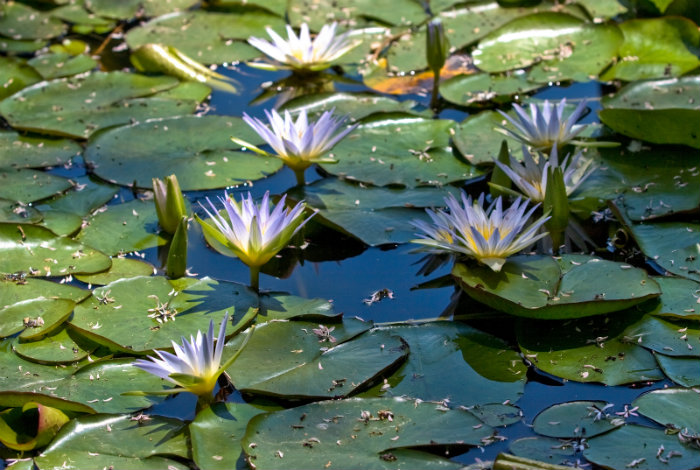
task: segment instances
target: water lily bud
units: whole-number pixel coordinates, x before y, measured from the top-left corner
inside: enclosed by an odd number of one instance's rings
[[[172,279],[177,279],[185,276],[186,272],[188,240],[187,233],[188,220],[187,216],[183,216],[178,225],[170,245],[166,266],[166,274]]]
[[[508,194],[508,193],[502,189],[511,189],[511,180],[507,174],[503,170],[500,165],[496,164],[493,168],[489,184],[491,194],[494,198]],[[508,147],[507,141],[503,139],[497,159],[502,165],[507,166],[509,165],[510,153]]]
[[[173,235],[178,227],[183,216],[187,216],[187,212],[184,197],[180,189],[179,184],[175,175],[170,175],[163,181],[157,178],[153,178],[153,187],[155,204],[160,226],[165,231]]]
[[[427,25],[427,30],[426,55],[429,67],[435,75],[439,75],[440,71],[444,65],[449,51],[449,42],[446,37],[444,31],[444,27],[439,19],[432,19]]]
[[[554,250],[563,243],[563,233],[568,225],[569,215],[569,209],[568,198],[564,181],[562,169],[558,167],[548,168],[545,196],[543,204],[543,210],[549,213],[551,217],[544,226],[549,230],[553,243]]]

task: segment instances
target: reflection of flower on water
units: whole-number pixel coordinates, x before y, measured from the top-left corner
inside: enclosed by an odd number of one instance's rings
[[[538,203],[545,201],[548,174],[550,169],[561,168],[567,197],[571,195],[581,184],[587,178],[595,171],[595,167],[591,167],[592,160],[583,160],[581,151],[576,152],[573,156],[567,155],[560,164],[556,145],[552,148],[550,158],[539,152],[537,161],[524,145],[522,149],[523,157],[523,163],[518,162],[512,155],[509,156],[510,164],[506,165],[496,160],[494,163],[501,169],[520,190],[527,197],[533,202]]]
[[[445,200],[449,212],[442,210],[425,210],[432,220],[432,224],[419,220],[413,221],[413,225],[424,233],[417,234],[422,237],[411,242],[423,245],[420,251],[439,253],[444,252],[471,257],[499,272],[508,257],[520,251],[547,235],[547,233],[536,233],[549,217],[543,216],[526,228],[525,226],[537,205],[526,212],[528,203],[524,200],[518,199],[508,209],[503,210],[501,197],[496,198],[486,210],[483,208],[484,198],[483,193],[476,202],[462,192],[461,197],[462,205],[451,193]]]
[[[173,393],[187,391],[200,396],[210,394],[213,390],[219,376],[224,371],[220,366],[225,339],[226,328],[229,317],[227,312],[223,318],[217,338],[213,336],[214,322],[210,321],[208,332],[204,334],[199,330],[195,337],[191,336],[189,341],[183,337],[181,346],[172,340],[172,344],[175,354],[164,351],[154,351],[158,358],[148,356],[148,360],[139,359],[134,362],[135,366],[173,383],[180,388],[172,389]]]
[[[581,132],[585,129],[586,125],[575,124],[582,116],[587,104],[587,100],[582,100],[571,114],[565,117],[564,113],[567,99],[562,99],[558,104],[554,105],[547,100],[541,105],[530,104],[530,115],[521,107],[517,104],[512,104],[519,120],[514,119],[502,111],[498,110],[517,130],[514,131],[504,126],[500,126],[499,130],[507,135],[516,139],[532,147],[536,150],[548,152],[554,147],[560,147],[569,143]]]
[[[315,162],[334,162],[335,160],[327,158],[323,160],[322,156],[356,127],[356,124],[340,131],[347,118],[337,118],[333,116],[333,110],[324,112],[315,122],[309,122],[306,111],[302,109],[295,122],[289,112],[285,111],[283,118],[276,110],[269,111],[265,110],[270,127],[266,126],[263,122],[244,113],[243,120],[257,132],[273,149],[278,157],[296,173],[298,184],[304,184],[303,171]]]
[[[308,25],[304,22],[300,27],[300,32],[298,37],[290,25],[286,26],[288,39],[284,39],[271,28],[266,28],[268,35],[272,38],[272,42],[256,37],[250,37],[247,42],[271,58],[273,62],[253,62],[248,65],[269,70],[289,69],[298,70],[318,71],[330,67],[332,63],[357,45],[349,40],[349,32],[336,36],[337,23],[323,26],[318,34],[312,40]]]
[[[304,220],[304,204],[300,202],[290,209],[285,206],[286,194],[270,212],[269,190],[264,195],[259,206],[255,204],[252,196],[249,192],[247,197],[242,197],[240,203],[226,193],[224,198],[220,197],[228,216],[228,220],[220,214],[212,202],[207,198],[212,211],[202,206],[214,226],[196,217],[206,233],[233,251],[251,270],[251,288],[258,289],[260,267],[266,263],[281,250],[287,246],[293,236],[315,213]]]

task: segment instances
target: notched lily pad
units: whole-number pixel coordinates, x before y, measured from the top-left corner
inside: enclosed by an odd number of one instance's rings
[[[87,357],[92,351],[96,349],[97,345],[87,340],[69,328],[60,328],[60,329],[37,341],[20,341],[14,344],[13,348],[16,354],[25,359],[43,364],[50,364],[71,363],[79,361]]]
[[[579,255],[564,255],[560,258],[521,255],[509,259],[499,273],[485,266],[456,263],[452,273],[468,295],[493,308],[518,316],[543,319],[577,318],[602,314],[624,309],[660,295],[661,291],[657,283],[642,270],[618,263]]]

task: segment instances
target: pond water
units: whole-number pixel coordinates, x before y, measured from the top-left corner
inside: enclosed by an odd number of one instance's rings
[[[115,3],[95,1],[84,4],[12,2],[0,8],[0,117],[0,241],[5,251],[0,266],[0,455],[11,468],[473,468],[509,468],[515,458],[531,459],[522,468],[700,469],[700,343],[699,144],[700,40],[694,10],[680,1],[621,4],[588,0],[567,7],[548,2],[507,9],[495,2],[431,1],[454,49],[443,70],[438,112],[430,110],[431,78],[424,52],[428,10],[413,0],[378,3],[369,17],[352,2],[249,2],[178,2],[170,7],[156,1]],[[586,235],[587,243],[571,241],[554,257],[546,238],[497,269],[460,255],[425,270],[426,252],[417,252],[415,219],[430,221],[424,209],[444,206],[447,194],[498,194],[492,171],[503,136],[495,127],[514,128],[492,110],[513,112],[511,103],[564,99],[573,107],[585,98],[589,112],[578,123],[589,126],[581,135],[582,158],[596,168],[569,196],[550,205],[553,213],[565,205],[567,236]],[[187,276],[165,275],[174,237],[161,230],[150,192],[151,178],[177,174],[192,214],[207,219],[201,204],[223,194],[286,195],[319,211],[287,247],[262,267],[259,293],[248,287],[249,267],[204,237],[200,223],[191,218],[187,230]],[[359,126],[330,152],[339,163],[312,165],[300,187],[293,171],[274,158],[258,156],[229,141],[234,136],[271,151],[239,118],[244,113],[263,119],[270,108],[309,110],[310,120],[334,106]],[[263,71],[242,63],[260,56],[244,39],[308,20],[314,32],[341,12],[353,25],[358,45],[328,73],[298,75],[292,87],[289,71]],[[224,359],[235,357],[211,394],[162,396],[174,385],[134,366],[133,361],[218,323],[230,313]],[[185,82],[181,70],[200,70],[173,52],[154,57],[144,43],[165,42],[206,65],[234,61],[201,85]],[[80,40],[101,52],[102,72],[80,48]],[[508,136],[510,153],[520,159],[520,143]],[[130,55],[149,72],[141,75],[127,61]],[[668,38],[653,46],[643,39],[650,35]],[[123,258],[150,263],[121,264]]]

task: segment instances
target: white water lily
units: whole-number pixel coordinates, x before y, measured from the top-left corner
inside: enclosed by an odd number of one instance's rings
[[[218,335],[214,339],[214,322],[210,321],[208,332],[204,334],[199,330],[195,337],[191,335],[189,341],[183,336],[181,345],[172,340],[172,344],[175,354],[164,351],[154,351],[158,357],[148,356],[148,360],[138,358],[133,365],[171,382],[179,387],[167,392],[174,393],[182,391],[187,391],[200,396],[210,394],[214,388],[219,376],[229,364],[220,365],[225,341],[225,333],[229,316],[227,312],[222,320]]]
[[[410,241],[424,246],[419,250],[434,253],[450,253],[471,257],[495,271],[500,271],[507,258],[531,245],[548,234],[537,233],[541,226],[550,218],[545,215],[526,227],[528,220],[538,205],[527,211],[528,204],[526,200],[517,199],[507,210],[503,211],[501,197],[496,198],[485,211],[483,207],[484,199],[483,193],[476,202],[462,191],[461,198],[462,204],[451,194],[444,199],[449,210],[425,210],[432,220],[432,224],[419,220],[414,220],[413,225],[423,232],[416,235],[423,237]]]
[[[270,145],[280,159],[296,173],[298,184],[304,184],[303,173],[313,162],[334,162],[334,159],[324,159],[321,157],[358,125],[354,125],[341,130],[347,118],[336,118],[332,115],[334,110],[324,112],[316,122],[309,122],[306,110],[301,110],[295,122],[289,112],[285,111],[283,118],[276,110],[265,111],[270,127],[258,119],[243,113],[243,120],[256,131],[258,135]],[[259,151],[248,144],[249,148]]]
[[[549,168],[561,167],[567,197],[571,195],[596,169],[591,160],[582,160],[582,154],[579,150],[573,156],[567,155],[560,164],[559,161],[557,148],[554,146],[549,157],[539,152],[537,162],[527,148],[522,147],[523,163],[519,162],[510,154],[510,164],[506,165],[496,160],[495,164],[505,173],[524,195],[534,202],[538,203],[543,202],[545,198]]]
[[[515,131],[500,125],[500,131],[532,147],[537,150],[549,152],[550,149],[568,144],[581,132],[585,129],[586,125],[575,124],[581,117],[587,105],[586,100],[582,100],[571,114],[565,116],[566,99],[562,99],[558,104],[554,105],[547,100],[541,105],[529,104],[530,114],[516,103],[512,105],[519,119],[517,120],[499,110],[497,111],[515,127]]]
[[[308,25],[304,22],[300,27],[300,32],[298,37],[290,25],[286,26],[288,39],[284,39],[268,26],[266,30],[273,42],[255,37],[248,38],[248,43],[270,57],[274,62],[261,63],[257,62],[250,63],[251,66],[270,70],[287,69],[318,71],[330,67],[332,63],[358,44],[349,40],[349,32],[336,36],[337,23],[323,26],[318,34],[312,40]]]
[[[228,219],[220,215],[213,203],[207,198],[211,211],[202,206],[214,226],[196,217],[205,232],[230,249],[251,269],[251,283],[253,288],[257,290],[258,284],[259,269],[281,250],[287,246],[293,236],[316,212],[304,220],[304,203],[300,202],[290,209],[285,206],[286,194],[270,212],[269,190],[268,190],[263,197],[260,205],[256,205],[251,194],[241,199],[240,203],[226,193],[224,198],[219,197],[228,215]]]

